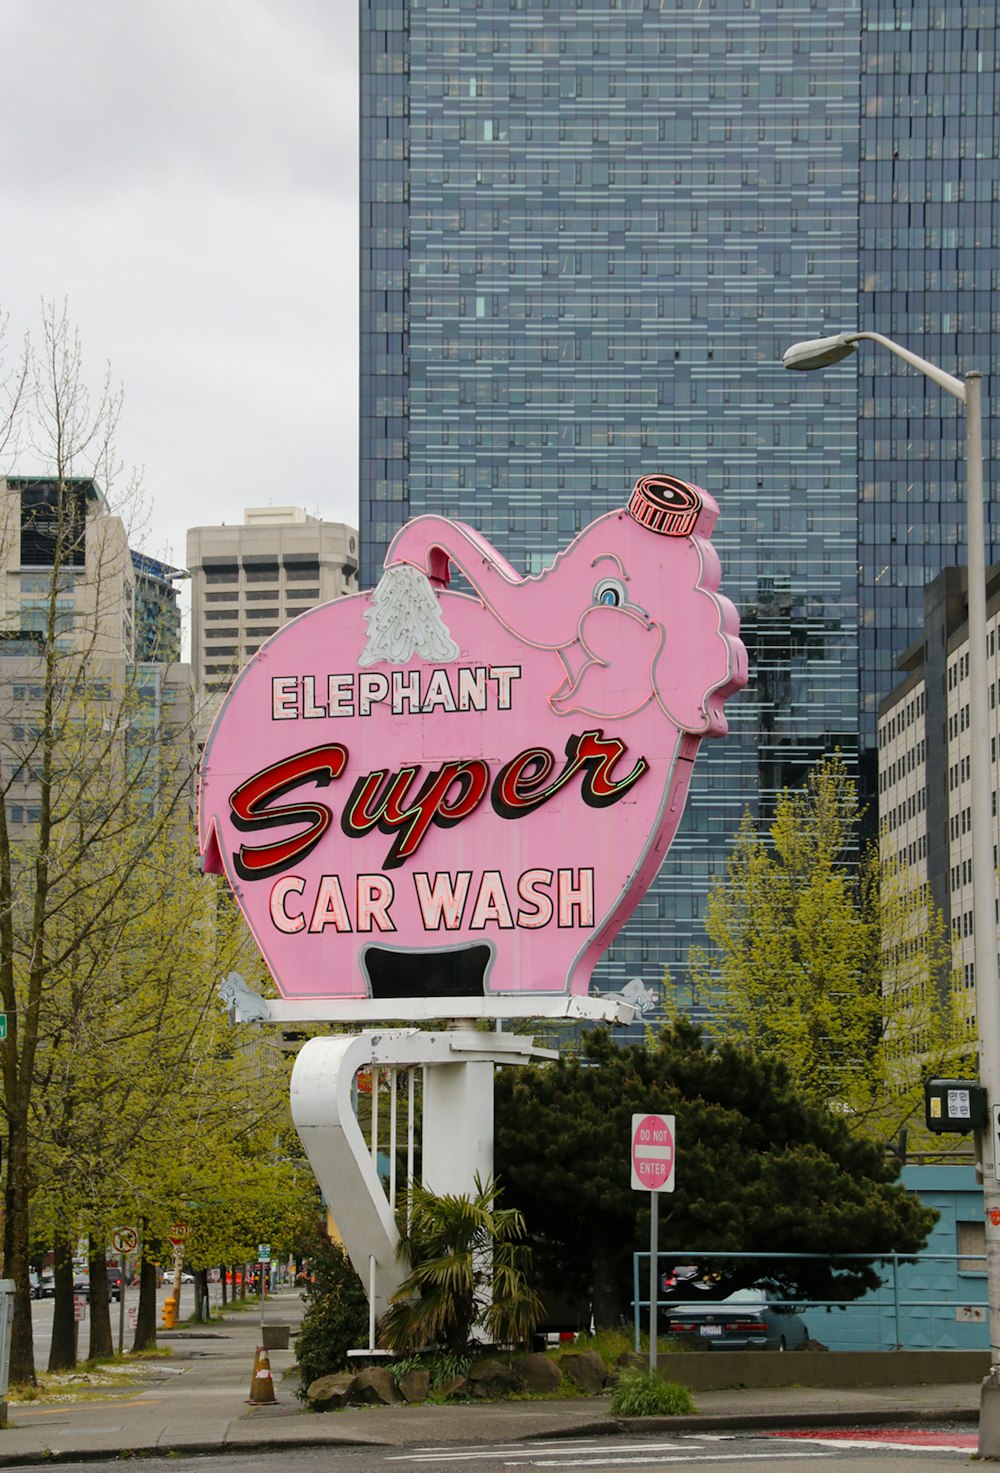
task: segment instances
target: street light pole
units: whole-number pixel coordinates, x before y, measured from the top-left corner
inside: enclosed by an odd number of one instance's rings
[[[970,697],[970,765],[973,870],[973,931],[979,1079],[985,1090],[992,1123],[992,1106],[1000,1106],[1000,985],[998,981],[997,931],[986,627],[987,613],[982,431],[982,381],[979,372],[969,372],[960,380],[878,333],[858,331],[795,344],[783,355],[786,368],[806,370],[828,366],[853,354],[860,339],[876,342],[928,377],[964,405],[966,424],[966,509],[968,562],[967,577]],[[997,1130],[991,1125],[983,1134],[985,1145],[982,1162],[991,1354],[991,1370],[983,1385],[980,1424],[980,1458],[1000,1459],[1000,1154]]]

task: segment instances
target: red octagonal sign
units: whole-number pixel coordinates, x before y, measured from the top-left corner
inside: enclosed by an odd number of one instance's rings
[[[674,1190],[675,1164],[675,1117],[656,1114],[633,1114],[632,1119],[631,1146],[631,1189],[657,1192]]]

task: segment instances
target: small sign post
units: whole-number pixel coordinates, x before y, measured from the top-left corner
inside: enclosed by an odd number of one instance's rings
[[[261,1338],[263,1342],[264,1315],[264,1284],[265,1274],[269,1269],[271,1250],[269,1243],[259,1243],[258,1250],[259,1292]]]
[[[114,1230],[112,1236],[112,1244],[119,1257],[119,1315],[118,1338],[118,1355],[123,1354],[125,1308],[126,1272],[128,1255],[135,1252],[138,1245],[138,1233],[133,1227],[121,1227]]]
[[[673,1192],[675,1180],[675,1117],[646,1113],[632,1115],[631,1144],[631,1186],[633,1190],[646,1190],[650,1193],[649,1355],[649,1371],[655,1374],[657,1363],[658,1239],[658,1197],[660,1192]]]

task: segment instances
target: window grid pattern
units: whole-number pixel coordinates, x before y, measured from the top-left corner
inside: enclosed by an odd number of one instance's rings
[[[1000,275],[1000,129],[997,117],[997,11],[994,3],[871,0],[863,7],[860,150],[859,326],[881,331],[957,376],[976,368],[984,375],[984,410],[990,405],[990,378],[1000,367],[1000,315],[995,308]],[[966,563],[965,413],[955,399],[878,348],[861,346],[857,360],[859,407],[859,548],[861,623],[861,734],[866,751],[877,748],[877,707],[898,678],[896,661],[923,630],[924,587],[945,567]],[[985,486],[992,487],[996,463],[996,419],[984,422]],[[991,528],[988,563],[998,556],[996,533]]]
[[[716,535],[726,591],[741,610],[754,675],[750,688],[727,708],[733,732],[700,756],[687,813],[661,878],[597,971],[597,986],[682,972],[691,943],[701,939],[706,893],[746,804],[757,809],[835,744],[854,763],[857,722],[856,394],[850,379],[791,376],[779,364],[787,343],[854,319],[857,303],[857,137],[860,12],[853,0],[619,0],[619,4],[497,0],[362,0],[362,580],[375,582],[391,535],[408,516],[436,510],[472,522],[522,571],[538,571],[581,525],[624,500],[637,474],[662,469],[710,488],[722,507]]]

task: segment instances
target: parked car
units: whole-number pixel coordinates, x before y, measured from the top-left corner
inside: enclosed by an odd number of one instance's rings
[[[73,1289],[74,1295],[90,1298],[91,1288],[91,1282],[88,1274],[77,1274],[74,1278]],[[117,1270],[107,1269],[107,1294],[109,1299],[118,1297],[118,1290],[113,1289],[112,1282],[112,1277],[117,1278]]]
[[[55,1278],[53,1269],[43,1269],[39,1275],[40,1283],[40,1293],[39,1297],[53,1297],[55,1293]]]
[[[42,1298],[41,1281],[40,1275],[35,1271],[29,1269],[29,1294],[32,1299]]]
[[[759,1288],[744,1288],[736,1291],[724,1299],[697,1305],[680,1305],[665,1312],[665,1333],[673,1338],[714,1350],[770,1349],[779,1351],[794,1350],[809,1336],[800,1311],[774,1303],[766,1291]]]
[[[120,1272],[118,1268],[107,1267],[107,1273],[108,1287],[110,1299],[116,1302],[120,1299],[121,1295],[122,1282]]]

